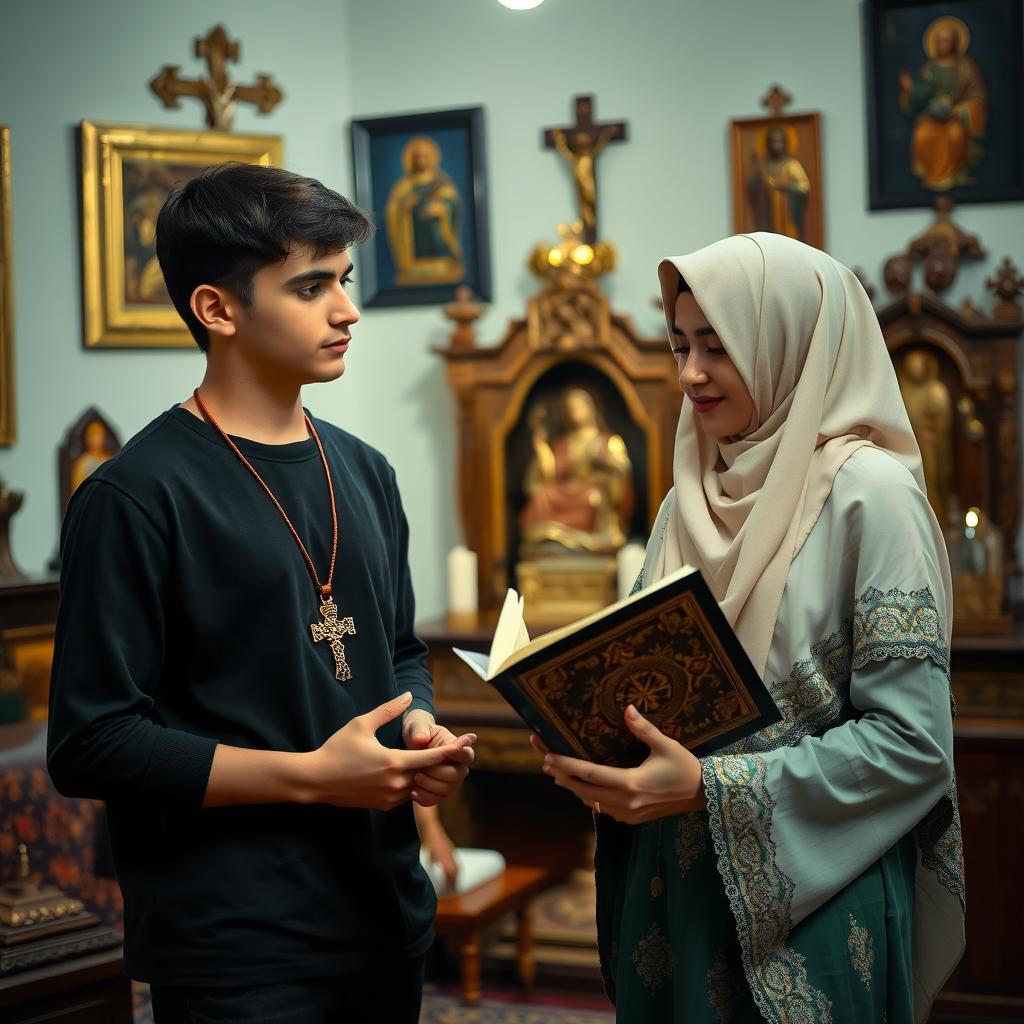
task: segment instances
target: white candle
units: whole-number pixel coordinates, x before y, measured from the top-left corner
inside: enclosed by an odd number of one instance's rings
[[[469,613],[476,612],[478,608],[477,569],[477,555],[462,544],[450,550],[447,561],[448,585],[448,611],[455,613]]]
[[[644,563],[645,557],[645,547],[637,542],[626,543],[618,552],[617,559],[618,593],[619,600],[628,596]]]

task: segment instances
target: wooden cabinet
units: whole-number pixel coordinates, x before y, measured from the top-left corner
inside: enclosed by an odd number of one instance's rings
[[[0,978],[0,1019],[6,1024],[38,1024],[44,1020],[47,1024],[132,1024],[132,1002],[130,982],[125,973],[120,949],[77,958]]]

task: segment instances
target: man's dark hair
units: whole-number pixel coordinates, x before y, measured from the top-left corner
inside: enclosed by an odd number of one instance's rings
[[[341,251],[366,240],[374,230],[370,217],[344,197],[315,180],[279,168],[232,162],[211,167],[184,185],[171,191],[157,220],[156,251],[167,289],[174,305],[202,351],[209,351],[209,335],[190,310],[190,297],[200,284],[223,286],[241,298],[246,307],[253,302],[252,278],[260,268],[285,260],[292,251],[308,251],[313,258]]]

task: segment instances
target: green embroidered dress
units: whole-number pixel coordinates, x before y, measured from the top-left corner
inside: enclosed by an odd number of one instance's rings
[[[602,967],[620,1024],[741,1024],[764,1021],[781,1024],[912,1024],[926,1019],[932,1002],[962,952],[964,892],[960,833],[952,771],[952,723],[942,586],[925,497],[908,471],[884,451],[864,446],[842,465],[819,519],[791,565],[764,676],[784,717],[782,722],[702,762],[707,809],[632,828],[598,816],[598,919]],[[671,493],[654,529],[647,562],[662,540]]]

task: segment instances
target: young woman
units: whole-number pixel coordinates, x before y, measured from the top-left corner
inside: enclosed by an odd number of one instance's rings
[[[964,885],[952,763],[952,721],[948,671],[951,619],[949,570],[942,537],[925,495],[920,456],[873,309],[853,273],[819,251],[780,235],[735,236],[659,266],[662,294],[684,399],[675,444],[674,483],[658,515],[638,588],[688,563],[699,567],[784,715],[782,722],[712,756],[698,759],[630,708],[626,725],[652,749],[642,766],[623,771],[547,754],[544,770],[596,809],[598,828],[598,911],[602,965],[621,1022],[870,1022],[904,1024],[926,1020],[932,1001],[963,951]]]

